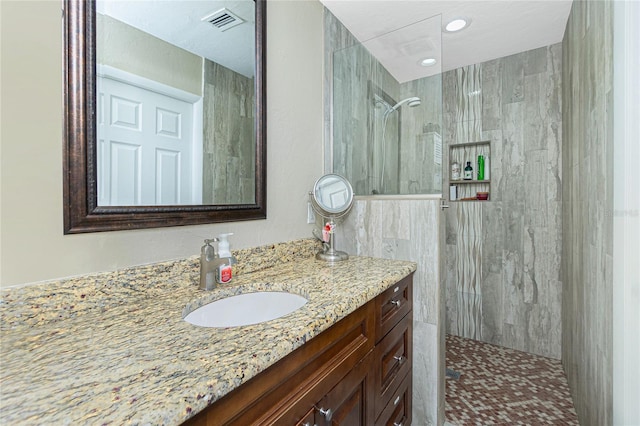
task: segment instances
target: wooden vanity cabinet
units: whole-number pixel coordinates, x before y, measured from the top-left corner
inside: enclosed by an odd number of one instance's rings
[[[330,425],[367,426],[377,424],[409,426],[411,421],[411,334],[412,312],[411,307],[412,275],[403,279],[383,293],[247,382],[223,397],[185,423],[190,426],[219,425],[274,425],[319,426]]]

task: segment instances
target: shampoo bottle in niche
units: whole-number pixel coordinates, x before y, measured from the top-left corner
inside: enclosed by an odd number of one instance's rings
[[[218,282],[222,284],[230,282],[232,278],[232,265],[238,262],[236,260],[232,255],[230,249],[230,244],[228,240],[229,235],[230,237],[234,233],[227,233],[225,234],[220,234],[218,237],[218,255],[219,259],[227,259],[228,262],[220,264],[217,269],[216,274],[216,278]]]
[[[464,180],[472,180],[473,178],[473,169],[470,161],[467,161],[467,164],[465,168],[464,169]]]
[[[477,165],[477,180],[480,181],[484,180],[485,176],[484,171],[485,173],[485,162],[483,154],[478,156]]]
[[[486,180],[490,180],[490,159],[489,155],[485,155],[484,162],[484,169],[485,167],[484,173],[484,177]]]

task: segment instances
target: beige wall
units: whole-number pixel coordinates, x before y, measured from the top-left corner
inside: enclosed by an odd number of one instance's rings
[[[97,14],[97,63],[111,66],[197,95],[202,95],[202,77],[203,59],[199,56],[175,46],[107,15]]]
[[[307,193],[322,170],[322,7],[318,1],[293,2],[289,1],[268,2],[267,78],[268,98],[268,220],[248,222],[63,236],[62,195],[62,30],[60,1],[5,1],[1,4],[1,149],[0,252],[1,256],[0,283],[4,286],[57,278],[194,255],[198,253],[203,239],[226,231],[235,232],[232,243],[235,249],[310,236],[311,226],[306,224]]]

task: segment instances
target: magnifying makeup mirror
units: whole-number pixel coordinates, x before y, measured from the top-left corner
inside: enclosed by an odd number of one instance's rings
[[[323,251],[316,254],[316,259],[331,262],[341,261],[349,258],[346,252],[335,250],[334,243],[334,236],[336,228],[336,222],[347,214],[351,208],[353,203],[353,191],[349,182],[342,176],[335,174],[326,174],[318,179],[314,185],[313,191],[310,194],[311,203],[315,212],[327,220],[326,224],[323,226],[322,237],[315,235],[323,241]]]

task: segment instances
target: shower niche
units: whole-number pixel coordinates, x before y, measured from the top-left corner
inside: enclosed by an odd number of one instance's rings
[[[483,201],[491,199],[491,141],[482,141],[453,144],[449,146],[449,201]],[[479,156],[482,156],[484,163],[484,173],[480,180],[478,175],[479,161]],[[465,179],[464,172],[468,162],[472,168],[471,179]],[[459,167],[456,173],[456,163]],[[486,193],[486,198],[482,196]]]

